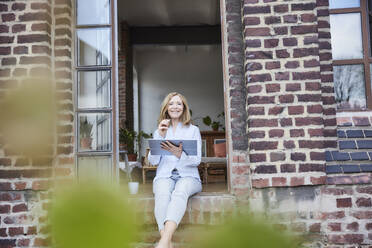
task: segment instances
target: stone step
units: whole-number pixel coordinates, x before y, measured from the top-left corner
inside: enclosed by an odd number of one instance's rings
[[[220,223],[221,220],[231,217],[236,210],[236,199],[233,195],[224,193],[219,194],[217,193],[199,193],[189,199],[188,205],[184,216],[180,224],[187,224],[210,225]],[[147,225],[156,224],[154,216],[154,199],[153,195],[141,195],[130,198],[130,202],[136,211],[136,214],[138,223],[143,223]]]

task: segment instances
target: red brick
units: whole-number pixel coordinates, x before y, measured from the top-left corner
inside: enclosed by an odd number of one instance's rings
[[[16,24],[12,26],[12,33],[16,33],[21,32],[26,30],[26,25],[24,24]]]
[[[248,26],[252,25],[256,25],[260,24],[260,18],[258,17],[244,17],[244,21],[243,19],[244,25]]]
[[[281,164],[280,167],[280,172],[283,173],[287,173],[296,172],[296,165],[294,164]]]
[[[284,35],[288,34],[288,27],[284,26],[282,27],[274,27],[275,36],[276,35]]]
[[[269,110],[269,115],[277,115],[282,113],[284,109],[284,107],[278,106],[274,106],[276,107],[271,107]]]
[[[251,153],[249,156],[250,162],[266,162],[266,154],[262,153],[261,154],[257,153],[255,154]]]
[[[1,64],[4,66],[9,65],[15,65],[16,63],[16,58],[14,57],[6,57],[1,60]]]
[[[329,223],[328,225],[328,229],[333,232],[337,232],[341,231],[341,223]]]
[[[263,36],[269,36],[270,34],[270,28],[262,27],[264,28],[246,28],[244,32],[244,34],[246,37]]]
[[[248,5],[244,6],[243,13],[244,15],[255,14],[259,14],[270,13],[270,6],[246,6]]]
[[[246,71],[253,71],[260,70],[262,69],[262,65],[260,63],[256,63],[252,62],[247,64],[246,65],[245,67]]]
[[[272,79],[270,74],[268,73],[264,73],[262,74],[253,74],[249,75],[249,81],[250,83],[255,82],[262,82],[271,81]]]
[[[325,176],[321,176],[319,177],[310,177],[310,182],[314,185],[321,185],[326,184],[326,181],[327,177]]]
[[[278,125],[278,120],[276,119],[249,119],[248,122],[249,127],[277,127]]]
[[[289,105],[288,110],[289,115],[296,115],[303,114],[304,112],[304,107],[302,106],[290,106]]]
[[[248,137],[252,139],[260,138],[264,138],[265,136],[265,132],[263,131],[249,131],[248,133]]]
[[[354,211],[356,212],[352,212],[351,215],[356,218],[359,219],[372,219],[372,211]]]
[[[294,69],[299,67],[299,62],[297,61],[288,61],[287,63],[286,61],[285,68]]]
[[[0,44],[8,44],[13,43],[14,39],[14,37],[12,36],[0,36]]]
[[[267,16],[269,17],[265,17],[265,24],[270,25],[270,24],[274,24],[281,23],[281,21],[280,17],[276,16]]]
[[[340,199],[336,199],[337,207],[338,208],[347,208],[352,207],[352,199],[350,198],[338,198]]]
[[[253,97],[248,97],[248,104],[266,104],[275,103],[275,96],[251,96]]]
[[[323,119],[320,117],[296,117],[295,120],[296,126],[301,126],[318,125],[322,125],[323,123]]]
[[[289,140],[288,141],[286,140],[284,141],[283,142],[283,146],[287,149],[291,149],[296,147],[295,143],[293,142],[295,141]]]
[[[251,115],[263,115],[265,114],[265,110],[264,107],[249,107],[248,110],[248,114]]]
[[[321,94],[300,94],[298,95],[297,95],[299,103],[300,102],[319,102],[323,99],[322,98]],[[323,102],[324,104],[324,101]]]
[[[307,68],[314,67],[318,67],[320,65],[319,61],[315,59],[310,59],[312,60],[305,60],[304,63],[304,67]]]
[[[321,223],[314,223],[309,226],[309,231],[313,233],[319,233],[321,229]]]
[[[9,55],[10,53],[11,48],[9,47],[0,47],[0,55]]]
[[[248,89],[248,93],[257,93],[261,92],[262,88],[262,86],[258,85],[251,85],[253,86],[248,86],[247,91]]]
[[[46,22],[51,23],[51,18],[49,14],[44,12],[34,12],[30,13],[24,13],[24,14],[19,16],[19,20],[22,21],[48,21]]]
[[[283,95],[279,96],[279,102],[282,103],[293,103],[294,101],[294,95],[290,94],[286,94],[288,95]]]
[[[284,130],[280,129],[273,129],[269,131],[269,137],[271,138],[276,137],[280,138],[278,137],[283,137],[284,133]]]
[[[297,40],[296,38],[284,38],[283,41],[283,45],[286,46],[296,46],[298,45]]]
[[[299,186],[304,185],[304,177],[291,177],[290,182],[290,186]]]
[[[269,179],[253,179],[252,182],[252,186],[255,188],[261,188],[268,187],[269,185]]]
[[[321,89],[320,84],[321,83],[315,82],[307,82],[305,84],[306,86],[306,90],[309,91],[317,91]]]
[[[324,172],[325,170],[325,165],[323,164],[310,163],[306,163],[304,164],[300,164],[299,167],[299,172],[313,172],[311,171],[320,172]]]
[[[5,214],[10,213],[10,205],[6,204],[8,205],[0,205],[0,214]]]
[[[372,205],[371,198],[358,198],[356,202],[356,205],[359,207],[372,207]]]
[[[15,14],[11,13],[7,13],[9,14],[3,14],[1,15],[2,21],[2,22],[6,22],[15,21]]]
[[[265,39],[264,42],[264,47],[267,48],[272,48],[277,47],[279,43],[279,39]]]
[[[14,185],[15,185],[15,189],[18,190],[22,190],[26,189],[27,183],[25,182],[15,182]]]
[[[291,160],[294,161],[305,161],[306,159],[306,154],[297,152],[293,153],[291,153]]]
[[[286,186],[287,182],[287,181],[285,177],[273,177],[272,180],[272,186],[276,187],[279,186]]]
[[[291,129],[290,132],[290,137],[304,137],[305,133],[304,134],[304,129]]]
[[[271,153],[270,154],[270,160],[271,162],[284,161],[286,156],[285,157],[285,153],[279,152],[273,152]]]
[[[277,59],[278,58],[289,58],[290,56],[289,52],[285,49],[279,49],[281,50],[277,50],[275,51]]]
[[[28,35],[18,35],[17,40],[18,43],[31,43],[42,42],[46,42],[50,41],[50,39],[48,35],[42,34],[30,34]]]
[[[366,186],[360,186],[362,187],[357,187],[356,190],[358,193],[368,194],[372,195],[372,186],[368,186],[364,187]]]
[[[296,26],[292,26],[291,29],[291,34],[296,35],[304,34],[317,33],[317,25],[300,25]]]
[[[15,11],[21,11],[25,9],[25,4],[23,3],[13,3],[12,6],[12,10]]]
[[[310,113],[321,113],[323,112],[323,108],[322,105],[309,105],[311,106],[307,106],[307,112]]]
[[[271,70],[274,69],[279,69],[280,67],[280,61],[274,61],[272,62],[266,62],[265,65],[265,69]]]
[[[302,14],[301,17],[301,21],[304,22],[312,22],[316,21],[316,16],[313,14]]]
[[[14,47],[13,50],[13,54],[27,54],[28,52],[28,47],[24,46],[17,46],[19,47]]]
[[[8,230],[9,236],[14,237],[12,236],[23,235],[24,232],[23,227],[9,227]]]
[[[353,222],[348,224],[347,223],[346,229],[352,231],[356,232],[357,231],[359,230],[359,224],[357,222]]]
[[[275,75],[275,80],[281,81],[282,80],[289,80],[290,75],[289,72],[276,72]]]
[[[292,74],[293,80],[304,80],[315,79],[319,79],[320,77],[320,76],[319,72],[311,71],[309,72],[293,72]]]
[[[297,19],[298,21],[297,15],[287,15],[283,16],[283,19],[285,23],[297,23]]]
[[[237,166],[232,166],[232,170],[233,174],[240,175],[247,175],[249,173],[250,167],[251,166],[245,165],[241,165]]]
[[[323,152],[310,152],[310,159],[316,161],[316,160],[320,161],[324,161],[325,159],[325,153]]]
[[[30,247],[30,239],[18,239],[17,242],[17,246],[20,247]]]
[[[261,165],[257,166],[254,170],[254,173],[261,174],[270,174],[277,173],[276,167],[273,165]]]
[[[370,124],[368,117],[352,117],[353,122],[355,126],[369,126]]]
[[[8,33],[9,31],[9,26],[5,25],[0,25],[0,33]]]
[[[321,219],[325,220],[334,219],[341,219],[345,217],[345,212],[343,211],[338,211],[334,212],[322,212],[321,215]]]
[[[286,4],[280,4],[282,5],[278,5],[274,6],[274,12],[279,13],[289,12],[288,11],[288,5]]]
[[[291,126],[292,126],[292,119],[290,118],[284,118],[280,119],[280,124],[282,127]]]
[[[310,137],[322,137],[323,135],[323,129],[308,129],[308,134],[309,132]]]
[[[266,91],[267,93],[278,92],[280,91],[280,84],[267,84],[265,85]]]
[[[257,47],[261,47],[261,41],[258,39],[252,39],[254,40],[249,39],[245,41],[246,46],[249,47],[255,48]]]
[[[276,141],[261,141],[259,142],[251,142],[250,145],[250,149],[255,150],[270,150],[277,149],[278,142]]]
[[[25,203],[21,203],[21,204],[14,205],[12,209],[12,212],[15,213],[20,212],[24,212],[28,210],[27,205]]]

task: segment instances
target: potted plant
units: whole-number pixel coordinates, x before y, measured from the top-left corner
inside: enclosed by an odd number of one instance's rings
[[[93,124],[89,123],[86,117],[83,122],[80,122],[80,147],[83,149],[91,149],[92,137],[92,132]]]
[[[128,153],[128,160],[131,161],[136,161],[137,159],[137,153],[135,150],[135,144],[137,147],[137,151],[140,151],[141,147],[141,141],[142,137],[145,138],[149,138],[152,136],[142,131],[140,131],[137,135],[137,131],[131,130],[124,128],[120,128],[119,133],[119,141],[121,145],[124,145],[124,149],[126,149]]]
[[[219,122],[221,121],[216,120],[212,120],[210,116],[207,116],[203,118],[203,123],[207,126],[211,126],[213,130],[214,131],[218,131],[219,128],[224,126]],[[219,114],[218,113],[217,118],[224,117],[224,112],[223,112]]]

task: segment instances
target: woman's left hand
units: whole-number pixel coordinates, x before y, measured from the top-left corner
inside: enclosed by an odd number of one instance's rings
[[[161,148],[170,152],[176,156],[178,158],[180,158],[182,154],[182,143],[179,144],[179,146],[173,145],[171,142],[167,141],[166,141],[161,143]]]

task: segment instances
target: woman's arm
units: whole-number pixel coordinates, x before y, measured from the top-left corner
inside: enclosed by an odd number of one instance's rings
[[[187,155],[183,150],[181,156],[179,159],[183,166],[195,166],[195,167],[199,165],[201,161],[201,135],[198,127],[195,127],[192,139],[197,140],[197,155],[195,156]]]
[[[151,150],[148,155],[148,159],[150,163],[150,164],[154,165],[158,165],[160,163],[161,159],[162,156],[160,155],[151,155]],[[164,140],[164,138],[159,134],[158,130],[159,129],[155,130],[153,137],[155,139]]]

